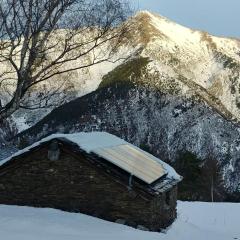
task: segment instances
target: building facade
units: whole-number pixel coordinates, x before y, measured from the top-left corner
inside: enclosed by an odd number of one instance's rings
[[[152,231],[158,231],[169,226],[176,219],[177,184],[181,179],[171,167],[162,162],[157,162],[153,156],[137,148],[114,136],[107,133],[80,133],[73,135],[54,135],[19,152],[2,163],[0,167],[0,204],[18,205],[54,208],[72,212],[78,212],[115,222],[121,222],[134,227],[142,226]],[[139,159],[145,157],[143,169]]]

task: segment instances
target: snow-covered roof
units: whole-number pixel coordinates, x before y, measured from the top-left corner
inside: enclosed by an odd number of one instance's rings
[[[106,132],[79,132],[81,133],[67,134],[54,134],[47,137],[39,141],[24,149],[17,152],[10,157],[0,162],[0,166],[13,158],[29,151],[33,148],[45,142],[55,139],[65,139],[78,145],[80,148],[88,153],[93,153],[105,159],[128,172],[133,175],[149,184],[150,184],[158,179],[163,176],[166,175],[168,179],[175,181],[180,181],[181,177],[176,173],[174,169],[164,162],[150,154],[127,142],[113,135]]]

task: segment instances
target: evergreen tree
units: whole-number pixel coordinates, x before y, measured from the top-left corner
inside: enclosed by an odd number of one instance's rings
[[[201,187],[201,175],[202,173],[201,168],[202,160],[198,159],[196,155],[188,151],[184,152],[180,152],[177,159],[175,164],[175,168],[178,173],[183,176],[183,180],[182,181],[179,185],[179,195],[178,195],[180,200],[198,200],[201,198],[200,191],[199,191]]]

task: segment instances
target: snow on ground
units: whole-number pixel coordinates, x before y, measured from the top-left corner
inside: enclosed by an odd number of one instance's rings
[[[240,214],[240,204],[218,203],[204,203],[178,202],[178,212],[179,216],[175,223],[164,233],[145,232],[126,226],[105,221],[81,214],[63,212],[58,210],[50,209],[41,209],[26,207],[10,206],[0,205],[0,238],[6,240],[95,240],[185,240],[236,240],[240,239],[240,230],[239,226]]]

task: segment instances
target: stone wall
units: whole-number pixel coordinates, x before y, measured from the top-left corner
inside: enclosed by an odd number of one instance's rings
[[[84,155],[78,154],[78,157],[70,154],[62,147],[59,161],[51,161],[47,159],[47,146],[43,146],[32,151],[26,155],[22,156],[8,164],[8,166],[0,168],[0,204],[23,205],[38,207],[50,207],[72,212],[79,212],[112,221],[122,219],[126,220],[126,224],[135,227],[142,225],[153,231],[157,231],[170,225],[174,220],[176,216],[176,208],[177,188],[173,188],[170,192],[155,196],[149,194],[143,194],[136,189],[133,181],[133,187],[130,191],[127,185],[115,180],[114,176],[104,173],[104,171],[85,159]]]

